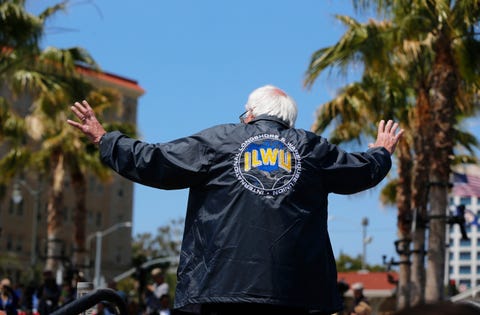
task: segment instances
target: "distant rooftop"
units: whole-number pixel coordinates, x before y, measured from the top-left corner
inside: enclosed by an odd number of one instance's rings
[[[101,71],[97,71],[88,67],[81,65],[77,65],[77,70],[82,74],[99,79],[103,81],[109,82],[114,84],[134,91],[142,95],[145,91],[138,83],[137,81],[107,72]]]
[[[344,281],[350,286],[350,290],[347,292],[347,296],[352,294],[351,286],[355,283],[359,282],[363,284],[364,289],[363,292],[367,297],[372,296],[390,296],[394,294],[396,288],[396,284],[389,282],[389,276],[390,274],[390,279],[395,281],[398,280],[398,274],[395,272],[380,272],[358,271],[352,272],[338,272],[338,281]]]

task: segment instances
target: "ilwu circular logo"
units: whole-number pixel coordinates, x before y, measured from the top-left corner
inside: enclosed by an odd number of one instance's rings
[[[293,144],[287,143],[285,138],[280,138],[278,135],[266,134],[251,137],[242,144],[234,160],[234,170],[237,178],[245,188],[259,195],[268,195],[272,196],[281,194],[286,192],[294,186],[300,175],[301,171],[301,161],[299,153]]]

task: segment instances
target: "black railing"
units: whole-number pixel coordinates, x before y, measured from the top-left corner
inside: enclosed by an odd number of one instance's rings
[[[88,294],[77,299],[63,306],[49,315],[78,315],[86,311],[101,302],[106,301],[116,306],[117,315],[128,315],[127,308],[126,304],[124,300],[115,290],[109,289],[97,289]]]

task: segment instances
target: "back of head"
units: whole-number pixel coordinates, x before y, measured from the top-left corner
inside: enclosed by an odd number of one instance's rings
[[[260,115],[270,115],[279,118],[288,123],[290,127],[294,126],[297,116],[297,106],[294,100],[282,90],[272,85],[266,85],[255,90],[250,94],[246,105],[246,109],[252,112],[253,116],[257,117]]]

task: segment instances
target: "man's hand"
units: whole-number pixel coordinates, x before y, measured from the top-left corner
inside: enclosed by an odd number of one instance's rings
[[[396,146],[398,142],[401,138],[404,131],[402,128],[397,134],[396,132],[398,128],[398,123],[394,123],[391,119],[386,124],[384,120],[381,120],[378,127],[378,131],[377,138],[375,143],[369,145],[369,148],[378,147],[384,147],[388,151],[389,151],[391,155],[394,153]]]
[[[75,102],[71,109],[76,116],[80,119],[81,123],[75,122],[77,121],[67,120],[70,125],[75,127],[83,132],[93,143],[98,144],[101,138],[106,132],[102,126],[97,119],[93,111],[88,102],[84,100],[83,103]]]

